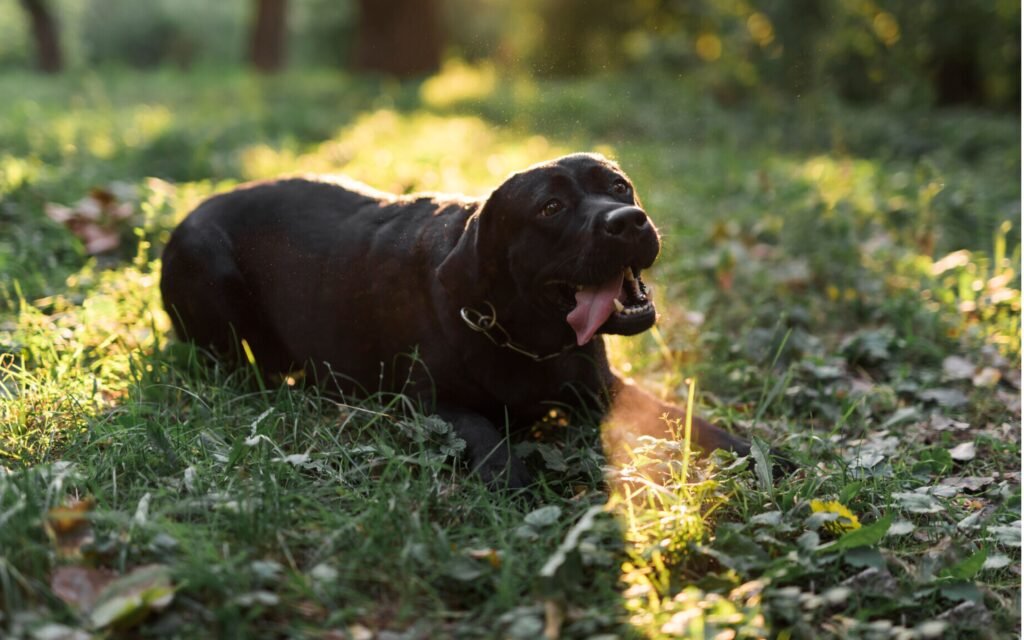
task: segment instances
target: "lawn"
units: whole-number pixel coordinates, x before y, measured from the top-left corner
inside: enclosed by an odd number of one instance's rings
[[[495,638],[1011,637],[1020,627],[1020,123],[1015,114],[849,107],[817,94],[792,102],[767,96],[725,109],[687,80],[659,75],[542,81],[499,77],[491,68],[453,64],[423,83],[391,83],[314,70],[261,79],[239,71],[71,73],[58,80],[11,74],[0,77],[0,363],[0,629],[10,638],[86,638],[92,632],[130,637]],[[627,470],[605,468],[596,425],[545,424],[515,448],[542,480],[527,496],[490,492],[466,471],[452,428],[397,395],[341,403],[300,385],[264,389],[250,371],[210,366],[172,335],[158,295],[159,253],[172,228],[202,198],[243,181],[302,171],[343,172],[383,190],[487,192],[513,170],[577,149],[599,151],[617,159],[633,179],[665,242],[652,278],[661,315],[657,329],[635,338],[607,338],[615,366],[672,402],[684,403],[692,383],[701,413],[757,441],[751,461],[720,453],[669,479],[650,471],[660,449],[683,451],[678,443],[650,441]],[[768,448],[797,461],[797,472],[772,473]]]

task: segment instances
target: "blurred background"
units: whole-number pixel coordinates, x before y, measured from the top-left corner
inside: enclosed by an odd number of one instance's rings
[[[723,104],[735,104],[760,91],[796,96],[823,89],[851,102],[884,102],[902,106],[969,104],[1016,111],[1020,100],[1020,3],[1013,0],[904,1],[894,0],[559,0],[234,0],[212,3],[201,0],[25,0],[0,4],[0,70],[35,67],[48,72],[112,66],[143,68],[251,65],[265,71],[299,67],[343,67],[411,77],[437,71],[445,59],[457,58],[472,62],[488,61],[499,68],[543,76],[584,75],[655,67],[699,81]]]

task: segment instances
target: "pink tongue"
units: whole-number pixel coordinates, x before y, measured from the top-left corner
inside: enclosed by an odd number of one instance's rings
[[[585,287],[575,293],[576,306],[567,316],[567,321],[576,333],[578,345],[582,346],[590,341],[598,329],[608,318],[614,310],[614,301],[622,289],[622,273],[599,286]]]

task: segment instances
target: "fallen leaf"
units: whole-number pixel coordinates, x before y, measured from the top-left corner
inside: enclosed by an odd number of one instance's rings
[[[90,640],[92,635],[82,630],[55,623],[47,623],[32,630],[30,636],[32,640]]]
[[[44,214],[50,219],[55,222],[63,224],[72,219],[75,215],[73,210],[67,206],[55,203],[44,203]]]
[[[918,393],[919,398],[926,401],[934,402],[944,407],[958,407],[966,404],[968,400],[965,394],[961,391],[957,389],[947,388],[933,388]]]
[[[1003,568],[1007,566],[1011,563],[1011,559],[1007,556],[1003,554],[993,554],[986,558],[982,567],[982,570],[995,570]]]
[[[264,590],[258,590],[239,594],[233,598],[233,602],[244,608],[256,606],[272,607],[277,605],[280,601],[280,597],[276,594],[272,592]]]
[[[957,522],[956,527],[963,530],[975,529],[979,526],[977,524],[980,520],[982,513],[980,510],[970,514]]]
[[[970,427],[969,423],[954,420],[939,413],[933,413],[930,418],[930,427],[938,431],[955,430],[965,430]]]
[[[898,492],[892,494],[892,497],[898,501],[903,508],[913,513],[937,513],[943,511],[944,507],[931,495],[912,492]]]
[[[135,626],[152,612],[161,610],[168,606],[173,599],[175,590],[170,577],[170,570],[166,565],[152,564],[137,567],[127,574],[113,581],[104,588],[88,617],[91,626],[95,629],[112,628],[122,630]]]
[[[985,367],[972,376],[972,382],[975,387],[982,387],[986,388],[993,387],[998,384],[1002,376],[1000,371],[993,367]]]
[[[324,563],[320,563],[313,567],[309,574],[311,578],[320,583],[332,583],[338,578],[339,572],[333,567]]]
[[[92,568],[77,566],[61,566],[56,569],[50,578],[50,588],[55,595],[77,611],[85,611],[91,609],[97,601],[102,590],[117,578],[117,574],[111,570],[102,568]]]
[[[491,548],[486,548],[484,549],[471,549],[466,552],[470,557],[479,560],[486,560],[493,568],[498,569],[502,566],[502,553]]]
[[[73,233],[81,239],[88,254],[95,255],[116,249],[120,244],[120,235],[117,230],[106,228],[94,223],[83,222],[85,223],[73,223],[69,226]]]
[[[373,640],[374,634],[372,630],[361,624],[354,624],[349,627],[348,631],[351,636],[351,640]]]
[[[925,639],[942,637],[948,627],[946,622],[939,620],[930,620],[919,624],[914,629],[920,637]]]
[[[544,636],[546,640],[558,640],[565,617],[564,605],[555,600],[549,599],[544,602],[545,617]]]
[[[87,253],[94,255],[110,251],[117,248],[120,244],[121,230],[133,213],[133,206],[128,200],[135,197],[134,187],[125,183],[111,184],[110,188],[94,187],[86,197],[82,198],[70,207],[56,203],[45,203],[44,212],[50,219],[63,225],[82,241]]]
[[[699,607],[691,607],[675,613],[660,629],[661,633],[671,637],[685,637],[691,628],[693,622],[701,619],[703,612]]]
[[[896,411],[879,426],[883,429],[888,429],[893,426],[909,420],[916,419],[919,414],[917,407],[910,406],[901,408]]]
[[[850,461],[850,468],[858,468],[871,469],[886,458],[884,455],[880,453],[868,451],[862,451]]]
[[[852,594],[852,591],[849,587],[837,586],[828,589],[822,593],[822,597],[827,604],[832,605],[839,605],[847,602]]]
[[[949,450],[950,455],[954,460],[961,461],[968,461],[974,459],[976,455],[976,450],[973,442],[968,441],[958,445]]]
[[[916,493],[921,493],[943,498],[951,498],[956,496],[960,491],[960,489],[954,486],[942,484],[936,486],[922,487],[915,490]]]
[[[1021,396],[1020,392],[1012,393],[999,389],[997,389],[995,393],[997,399],[1005,406],[1007,410],[1014,414],[1019,415],[1022,409],[1021,402]]]
[[[444,573],[449,577],[461,582],[471,582],[479,578],[484,575],[484,571],[479,563],[470,558],[460,555],[453,558],[446,563],[443,569]]]
[[[976,492],[993,483],[996,478],[989,476],[966,476],[964,477],[952,477],[943,479],[941,484],[951,486],[960,490],[971,492]]]
[[[285,568],[279,562],[272,560],[256,560],[250,563],[250,568],[258,580],[267,583],[276,582]]]
[[[897,582],[887,570],[870,567],[841,582],[841,586],[849,588],[858,593],[868,592],[880,595],[894,594],[897,589]]]
[[[534,510],[527,514],[524,519],[525,523],[534,527],[544,527],[549,526],[557,522],[561,514],[561,508],[555,505],[548,505]]]
[[[942,363],[943,374],[950,380],[958,380],[969,379],[975,374],[976,366],[967,359],[960,356],[953,355],[945,358]]]
[[[948,270],[965,266],[970,262],[970,252],[962,249],[953,252],[936,261],[932,266],[932,275],[939,275]]]
[[[991,624],[992,620],[991,615],[983,605],[970,600],[963,602],[951,609],[944,612],[937,617],[941,620],[946,620],[955,621],[956,625],[964,629],[972,630],[976,630],[988,628]]]
[[[1021,524],[1019,520],[1008,526],[992,526],[988,527],[989,533],[993,534],[992,538],[1001,544],[1010,547],[1021,548]]]
[[[80,500],[72,500],[68,504],[50,509],[44,522],[44,529],[51,540],[57,548],[58,554],[64,557],[77,557],[81,555],[81,547],[94,541],[94,537],[88,513],[95,507],[95,500],[91,497],[87,497]]]
[[[912,522],[905,520],[899,520],[892,524],[886,533],[886,536],[900,536],[908,534],[914,531],[916,527]]]
[[[151,502],[151,495],[148,491],[139,500],[133,519],[134,522],[139,525],[145,525],[148,520],[149,506]]]

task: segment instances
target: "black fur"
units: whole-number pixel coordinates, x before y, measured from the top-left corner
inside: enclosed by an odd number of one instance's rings
[[[347,393],[399,391],[412,395],[451,423],[467,444],[473,464],[486,481],[517,487],[530,483],[529,473],[510,451],[504,436],[506,418],[514,429],[532,425],[555,405],[612,414],[624,431],[606,438],[606,445],[620,449],[638,433],[665,434],[662,414],[685,415],[620,379],[609,369],[601,336],[580,347],[565,317],[573,302],[566,283],[590,285],[608,280],[629,265],[637,271],[651,266],[659,250],[659,239],[620,167],[600,156],[576,153],[513,175],[484,200],[435,195],[391,196],[355,183],[289,179],[244,187],[206,200],[175,230],[164,252],[161,291],[178,335],[227,355],[237,351],[237,338],[246,340],[263,372],[273,374],[304,368],[308,376]],[[499,326],[520,349],[548,359],[540,361],[498,344],[506,335],[496,328],[486,335],[467,326],[459,312],[488,313],[493,306]],[[724,447],[746,452],[746,443],[699,419],[695,421],[695,442],[705,449]],[[648,329],[654,312],[648,319],[609,318],[599,332],[629,334]]]

